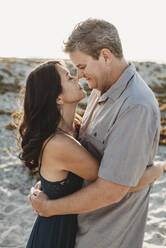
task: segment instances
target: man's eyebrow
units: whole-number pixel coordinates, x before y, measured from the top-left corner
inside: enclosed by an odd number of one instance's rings
[[[86,65],[84,64],[79,64],[75,66],[78,67],[78,68]]]

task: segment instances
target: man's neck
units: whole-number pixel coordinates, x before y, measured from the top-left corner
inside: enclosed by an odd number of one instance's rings
[[[115,84],[125,70],[129,65],[129,63],[124,59],[123,58],[120,62],[117,60],[115,60],[112,66],[111,71],[111,78],[107,85],[106,86],[103,90],[101,94],[102,94],[108,90],[113,84]]]

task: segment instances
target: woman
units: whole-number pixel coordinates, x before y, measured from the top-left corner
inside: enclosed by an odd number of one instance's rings
[[[21,144],[22,150],[19,158],[24,161],[25,164],[30,170],[38,168],[41,181],[42,190],[47,194],[50,199],[56,199],[72,193],[81,188],[82,183],[82,179],[93,181],[97,178],[99,162],[93,157],[88,152],[74,137],[76,137],[76,131],[73,126],[77,103],[86,96],[86,93],[75,77],[71,77],[69,73],[61,63],[57,61],[49,61],[40,65],[29,74],[26,84],[23,115],[19,130],[21,137]],[[49,248],[53,247],[60,248],[70,248],[74,247],[77,228],[77,215],[55,215],[57,216],[45,217],[38,216],[35,223],[26,247],[29,248]],[[148,184],[158,177],[161,173],[161,169],[154,168],[146,170],[137,187],[131,189],[131,191],[135,191]],[[73,153],[68,154],[67,147],[72,147]]]

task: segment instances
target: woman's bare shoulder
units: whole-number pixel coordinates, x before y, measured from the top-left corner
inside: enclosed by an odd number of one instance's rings
[[[66,154],[68,154],[75,151],[75,152],[84,149],[81,145],[75,138],[70,135],[66,134],[62,134],[58,133],[51,139],[48,145],[49,152],[56,156],[58,155],[58,156]]]
[[[98,162],[75,138],[67,134],[58,134],[50,140],[47,152],[47,156],[48,155],[50,160],[55,161],[57,166],[58,170],[70,171],[75,174],[87,180],[92,181],[96,179],[98,174]]]

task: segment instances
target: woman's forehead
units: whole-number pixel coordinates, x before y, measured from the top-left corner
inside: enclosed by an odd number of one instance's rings
[[[56,65],[57,69],[60,73],[65,74],[69,72],[65,66],[63,65]]]

